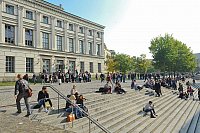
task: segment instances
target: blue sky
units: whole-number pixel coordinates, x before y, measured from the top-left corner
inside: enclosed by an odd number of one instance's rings
[[[151,58],[148,48],[150,44],[151,39],[160,35],[164,35],[166,33],[173,34],[174,37],[184,43],[193,50],[194,54],[200,52],[200,14],[200,1],[198,0],[47,0],[47,1],[56,5],[62,4],[63,8],[68,12],[81,17],[100,24],[106,26],[105,31],[105,42],[108,48],[120,53],[124,53],[128,54],[132,56],[138,56],[143,53],[147,55],[148,58]]]

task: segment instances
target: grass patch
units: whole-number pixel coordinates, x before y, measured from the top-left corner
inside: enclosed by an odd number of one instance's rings
[[[0,82],[0,86],[14,86],[15,84],[15,82]]]

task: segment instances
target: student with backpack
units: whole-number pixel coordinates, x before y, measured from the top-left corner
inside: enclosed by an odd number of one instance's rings
[[[27,117],[31,114],[30,106],[28,101],[29,97],[29,88],[32,91],[30,87],[29,86],[28,82],[25,80],[23,78],[21,74],[18,74],[17,77],[18,79],[15,84],[15,89],[14,93],[16,101],[17,109],[18,110],[17,113],[21,113],[22,112],[21,107],[21,106],[20,102],[23,97],[25,102],[25,103],[27,110],[27,115],[24,116]]]

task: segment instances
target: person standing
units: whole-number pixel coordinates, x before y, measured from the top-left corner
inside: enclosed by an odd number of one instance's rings
[[[24,99],[27,110],[27,115],[24,117],[27,117],[31,114],[29,102],[28,92],[30,88],[28,82],[25,80],[23,78],[21,74],[18,74],[17,77],[18,79],[15,84],[15,88],[14,95],[16,100],[17,110],[18,110],[17,113],[21,113],[22,112],[21,110],[21,106],[20,102],[23,97]]]

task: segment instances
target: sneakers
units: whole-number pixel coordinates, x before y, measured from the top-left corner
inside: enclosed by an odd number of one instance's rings
[[[45,108],[44,112],[48,113],[49,112],[48,109]]]

